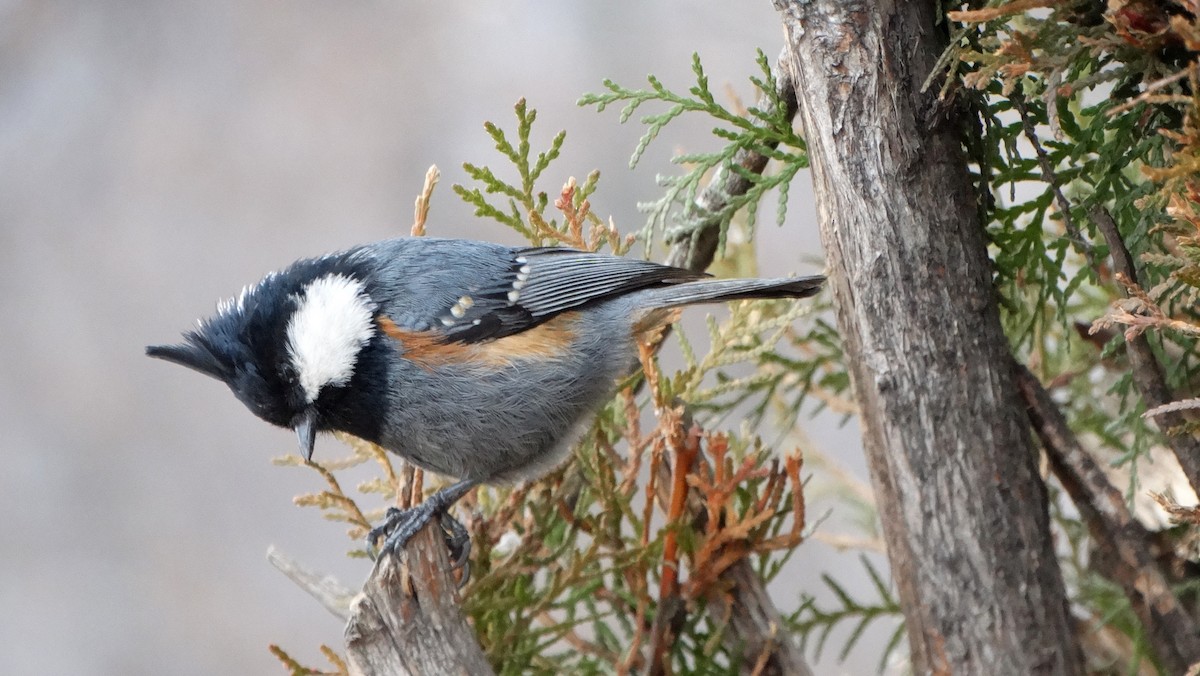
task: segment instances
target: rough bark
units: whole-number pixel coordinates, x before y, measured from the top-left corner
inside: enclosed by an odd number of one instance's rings
[[[1061,575],[1051,546],[1046,497],[1024,413],[1015,388],[990,278],[990,265],[957,128],[931,92],[920,92],[945,43],[931,2],[851,2],[844,0],[774,0],[782,16],[813,173],[817,206],[837,313],[864,430],[864,440],[893,573],[905,614],[914,670],[918,673],[990,674],[1079,674],[1082,670]]]
[[[360,595],[351,603],[349,620],[345,629],[346,650],[351,673],[356,675],[457,674],[472,676],[494,673],[458,604],[457,590],[449,572],[450,567],[444,543],[434,527],[426,527],[416,534],[400,554],[380,556]]]

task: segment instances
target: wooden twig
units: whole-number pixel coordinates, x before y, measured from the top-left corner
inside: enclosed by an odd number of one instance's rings
[[[267,559],[272,565],[316,600],[331,613],[343,621],[349,620],[350,615],[350,607],[354,597],[353,591],[331,576],[322,575],[303,566],[271,544],[267,552]]]
[[[1044,448],[1053,472],[1073,501],[1096,544],[1095,548],[1102,560],[1098,562],[1109,577],[1121,587],[1146,631],[1146,639],[1167,673],[1181,673],[1200,659],[1200,635],[1195,622],[1181,606],[1169,587],[1165,575],[1151,555],[1152,545],[1149,533],[1130,513],[1121,494],[1109,481],[1095,461],[1081,445],[1067,424],[1065,419],[1037,378],[1024,365],[1015,365],[1015,376],[1034,429]]]
[[[1075,222],[1071,212],[1071,205],[1062,190],[1062,183],[1039,139],[1033,122],[1028,113],[1023,92],[1018,89],[1010,97],[1019,114],[1024,134],[1034,150],[1045,182],[1051,187],[1068,236],[1084,254],[1090,264],[1094,267],[1094,254],[1091,244],[1084,239]]]
[[[953,21],[960,22],[982,22],[1025,12],[1031,9],[1053,6],[1051,0],[1014,0],[998,6],[974,10],[948,12],[947,16]]]
[[[719,582],[708,596],[706,610],[715,622],[719,618],[727,618],[723,637],[727,643],[737,647],[743,658],[741,673],[746,674],[811,676],[811,671],[760,577],[748,559],[741,559],[721,574]]]
[[[1146,337],[1139,334],[1126,339],[1126,349],[1132,371],[1133,380],[1147,408],[1163,407],[1176,399],[1167,384],[1162,368],[1154,354]],[[1200,494],[1200,440],[1190,434],[1169,434],[1165,432],[1171,428],[1185,425],[1189,421],[1186,413],[1179,411],[1165,411],[1156,417],[1164,434],[1193,490]],[[1108,243],[1113,261],[1114,271],[1125,276],[1133,284],[1138,284],[1137,270],[1132,256],[1124,244],[1115,221],[1106,209],[1097,206],[1088,213]]]
[[[1198,71],[1194,62],[1189,68],[1180,71],[1172,75],[1162,78],[1147,85],[1142,93],[1126,102],[1106,111],[1107,116],[1114,117],[1131,109],[1140,103],[1146,102],[1156,91],[1190,76]]]
[[[1151,497],[1168,515],[1172,524],[1187,524],[1194,527],[1200,527],[1200,506],[1185,507],[1177,503],[1172,499],[1161,493],[1151,492]]]
[[[464,617],[458,604],[456,585],[451,577],[447,549],[434,523],[417,533],[400,554],[380,556],[360,595],[356,597],[350,608],[351,614],[345,630],[345,641],[350,672],[357,675],[460,674],[474,676],[494,673],[471,627]]]

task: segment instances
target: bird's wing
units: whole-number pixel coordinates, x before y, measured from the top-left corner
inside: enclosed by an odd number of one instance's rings
[[[530,329],[565,311],[636,290],[664,283],[676,283],[696,279],[707,275],[646,261],[557,247],[511,249],[511,262],[501,274],[458,298],[440,319],[441,328],[448,341],[471,343],[500,338]]]

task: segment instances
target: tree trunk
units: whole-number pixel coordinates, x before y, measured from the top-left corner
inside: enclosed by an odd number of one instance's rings
[[[774,0],[785,24],[798,100],[813,171],[817,205],[841,333],[862,418],[865,445],[894,577],[905,614],[915,673],[994,674],[1080,674],[1082,669],[1064,588],[1051,543],[1045,494],[1025,416],[1014,386],[1008,345],[999,321],[985,241],[957,125],[933,92],[920,92],[946,42],[932,2],[855,2],[844,0]]]

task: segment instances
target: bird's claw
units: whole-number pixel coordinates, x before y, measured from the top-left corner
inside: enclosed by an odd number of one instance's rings
[[[446,511],[440,511],[428,503],[424,503],[405,509],[389,508],[382,522],[370,530],[366,537],[367,552],[374,561],[387,552],[394,553],[403,548],[411,538],[435,516],[438,517],[443,536],[451,558],[451,570],[463,570],[459,585],[464,587],[469,579],[471,570],[469,558],[471,547],[470,535],[464,525]],[[376,546],[382,537],[382,547]]]
[[[384,550],[377,548],[377,544],[380,538],[386,538],[389,534],[396,526],[398,521],[403,517],[405,510],[401,510],[395,507],[389,507],[381,523],[369,531],[365,538],[366,544],[367,552],[371,560],[377,560],[382,554]]]

